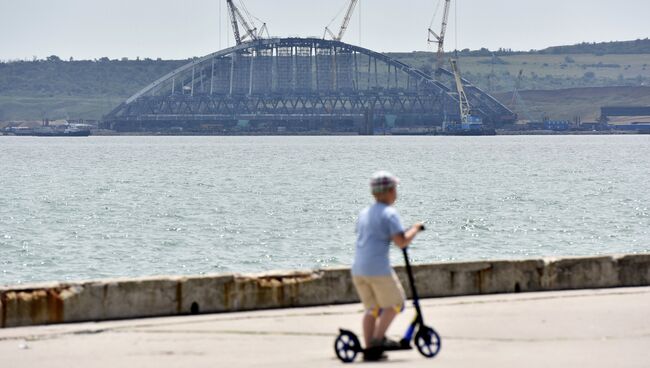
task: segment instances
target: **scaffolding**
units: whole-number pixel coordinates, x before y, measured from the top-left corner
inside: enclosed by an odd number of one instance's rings
[[[233,53],[231,60],[230,94],[249,94],[250,90],[250,72],[251,70],[253,57],[249,54],[243,53]]]
[[[214,69],[212,85],[212,94],[225,94],[229,93],[230,89],[230,67],[232,62],[230,57],[223,57],[214,59]]]
[[[258,94],[264,94],[272,92],[273,75],[272,73],[273,65],[273,48],[263,48],[256,50],[253,64],[252,79],[253,80],[251,93]]]
[[[295,47],[295,69],[296,73],[295,78],[296,85],[295,92],[308,93],[312,91],[312,47]]]
[[[332,91],[334,88],[334,55],[333,48],[317,48],[315,60],[317,83],[317,91],[322,93]]]
[[[289,92],[293,90],[294,71],[293,64],[293,47],[277,47],[276,68],[275,78],[276,82],[276,86],[275,91],[280,92]]]
[[[336,89],[343,91],[350,91],[354,89],[353,60],[353,54],[351,50],[340,48],[336,48],[335,51],[336,77]]]

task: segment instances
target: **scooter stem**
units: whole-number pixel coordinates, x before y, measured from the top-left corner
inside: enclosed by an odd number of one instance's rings
[[[411,266],[408,255],[407,248],[402,249],[404,257],[406,269],[409,282],[411,289],[413,302],[416,310],[417,316],[417,320],[420,324],[424,324],[422,315],[419,303],[419,297],[416,289],[415,282]]]

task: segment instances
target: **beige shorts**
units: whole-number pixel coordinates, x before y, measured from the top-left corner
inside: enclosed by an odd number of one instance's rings
[[[392,275],[382,276],[353,276],[353,283],[362,302],[367,310],[394,308],[401,310],[405,300],[405,293],[397,276],[393,271]]]

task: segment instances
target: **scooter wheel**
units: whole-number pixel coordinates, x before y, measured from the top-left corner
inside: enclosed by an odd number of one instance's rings
[[[342,362],[346,363],[350,363],[354,361],[357,355],[361,350],[361,345],[356,335],[348,331],[341,330],[340,334],[338,336],[335,341],[334,346],[335,351],[337,356]]]
[[[435,330],[429,327],[424,327],[420,328],[415,337],[415,344],[418,350],[421,354],[427,358],[432,358],[436,356],[439,352],[441,348],[441,341],[439,336]]]

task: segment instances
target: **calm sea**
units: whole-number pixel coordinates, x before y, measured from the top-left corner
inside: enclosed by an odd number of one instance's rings
[[[368,177],[377,169],[389,169],[402,179],[397,206],[406,224],[427,219],[430,229],[417,239],[411,253],[416,262],[650,252],[650,136],[521,136],[513,137],[119,137],[51,138],[0,137],[0,285],[42,281],[167,274],[192,274],[318,268],[350,264],[353,252],[355,219],[358,211],[372,202],[367,187]],[[394,250],[393,261],[400,264],[400,253]]]

